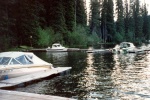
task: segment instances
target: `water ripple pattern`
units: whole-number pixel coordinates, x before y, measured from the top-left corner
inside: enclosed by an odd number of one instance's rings
[[[63,53],[47,54],[45,55],[48,57],[42,56],[46,54],[39,55],[41,57],[45,57],[44,61],[45,60],[60,66],[72,66],[72,69],[69,75],[63,76],[53,77],[55,78],[42,80],[40,82],[34,83],[25,87],[21,87],[16,89],[16,90],[21,91],[37,93],[41,94],[54,95],[73,98],[80,100],[150,100],[150,53],[142,54],[133,54],[135,53],[127,54],[109,54],[97,53],[75,52],[70,52],[68,53]]]

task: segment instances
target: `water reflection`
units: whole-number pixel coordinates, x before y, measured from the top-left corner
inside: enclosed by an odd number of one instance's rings
[[[95,88],[96,84],[97,80],[96,82],[97,75],[96,74],[96,70],[93,65],[94,61],[94,57],[93,53],[87,53],[87,66],[84,71],[83,74],[84,72],[83,77],[80,78],[80,80],[83,80],[79,82],[79,87],[80,85],[83,89],[84,87],[84,91],[88,91],[87,94],[84,95],[84,98],[91,98],[90,91],[94,90],[96,87]]]
[[[79,87],[81,92],[82,91],[78,96],[78,99],[81,100],[96,100],[109,98],[108,99],[111,97],[108,97],[110,91],[108,90],[112,88],[112,84],[110,75],[111,73],[111,69],[113,64],[110,63],[112,63],[112,59],[110,62],[111,57],[110,56],[109,54],[92,53],[87,53],[87,58],[86,58],[87,60],[86,61],[87,65],[85,69],[82,73],[84,73],[82,74],[84,75],[79,77],[79,82],[78,89]],[[107,62],[109,61],[109,66]],[[110,58],[110,59],[106,59],[109,58]]]
[[[51,59],[51,62],[55,65],[53,66],[58,66],[56,67],[60,66],[58,67],[63,66],[63,67],[67,64],[68,58],[68,52],[46,52],[46,56],[50,59]]]
[[[130,53],[132,54],[128,53],[130,54],[114,54],[113,57],[115,58],[113,58],[115,62],[115,67],[117,66],[121,67],[119,66],[129,66],[134,64],[134,62],[136,55],[135,53]]]
[[[119,99],[121,98],[122,99],[129,100],[127,99],[133,100],[137,99],[139,100],[143,99],[142,100],[150,97],[150,89],[146,88],[150,86],[149,81],[150,83],[150,79],[147,78],[147,76],[148,74],[144,72],[147,72],[147,65],[143,63],[145,62],[144,60],[146,56],[144,55],[129,54],[127,55],[114,55],[115,65],[112,75],[111,75],[114,86],[114,91],[113,96]]]
[[[72,68],[70,75],[64,76],[56,77],[52,79],[44,80],[38,83],[30,85],[26,87],[21,88],[17,88],[16,90],[28,92],[33,92],[42,94],[55,95],[59,96],[76,98],[79,100],[134,100],[141,100],[150,99],[150,64],[149,66],[150,58],[150,53],[144,54],[105,54],[97,53],[75,52],[68,52],[67,54],[62,52],[63,53],[49,53],[38,55],[45,59],[45,58],[56,65],[65,66],[71,66]]]

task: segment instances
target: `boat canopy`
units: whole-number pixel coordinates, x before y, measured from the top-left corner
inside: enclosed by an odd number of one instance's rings
[[[131,47],[135,47],[133,43],[127,42],[123,42],[120,44],[120,48],[126,48]]]
[[[61,45],[62,44],[56,43],[55,43],[52,45],[52,49],[63,49],[66,48]]]
[[[40,64],[46,65],[50,65],[50,63],[48,63],[41,59],[37,57],[37,56],[30,52],[4,52],[0,53],[0,65],[22,65],[35,64],[39,64],[42,65]]]
[[[54,47],[62,47],[62,45],[58,43],[55,43],[51,46]]]

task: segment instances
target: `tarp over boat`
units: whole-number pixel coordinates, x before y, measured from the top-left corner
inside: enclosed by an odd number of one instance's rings
[[[5,64],[5,66],[12,65],[40,65],[38,66],[43,65],[53,65],[49,63],[44,61],[44,60],[41,59],[37,57],[37,56],[30,52],[3,52],[1,53],[0,54],[0,66],[4,66]]]
[[[47,77],[50,75],[55,74],[57,74],[64,71],[66,70],[69,69],[71,68],[69,67],[66,69],[65,67],[65,70],[62,68],[53,68],[53,66],[52,64],[45,61],[41,59],[35,55],[31,52],[20,52],[12,51],[10,52],[4,52],[0,53],[0,80],[5,80],[10,79],[14,80],[15,77],[16,79],[16,80],[20,82],[33,80],[35,79]],[[24,81],[22,81],[18,80],[17,77],[22,77],[25,79],[20,79]],[[39,75],[42,74],[44,75]],[[19,83],[14,83],[17,84]]]

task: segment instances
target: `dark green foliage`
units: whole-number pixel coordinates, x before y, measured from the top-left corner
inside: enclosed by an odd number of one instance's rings
[[[13,30],[12,29],[14,26],[15,20],[13,16],[12,17],[13,11],[12,11],[14,3],[13,0],[1,0],[0,3],[0,45],[2,50],[9,48],[10,46],[15,44],[16,42],[14,38],[15,36],[15,34],[13,34]]]
[[[19,46],[20,45],[30,45],[30,37],[32,37],[33,45],[36,45],[37,43],[37,36],[36,32],[37,26],[38,28],[40,24],[39,21],[40,20],[39,13],[42,9],[42,5],[40,5],[40,3],[36,0],[20,0],[16,2],[16,11],[15,15],[16,19],[16,31],[18,39]]]
[[[134,30],[135,32],[134,25],[134,19],[132,17],[126,16],[125,19],[125,35],[124,39],[127,41],[134,42],[135,40],[135,35]]]
[[[123,7],[123,1],[121,0],[117,0],[116,4],[117,18],[116,26],[116,30],[118,33],[119,34],[124,37],[125,37],[125,33],[124,35],[125,31],[124,23],[124,19],[123,10],[124,12]],[[123,37],[122,40],[124,41]]]
[[[52,26],[56,32],[61,33],[65,33],[66,29],[65,19],[64,14],[64,8],[62,2],[62,0],[54,0],[53,2],[55,6],[53,10],[56,12],[52,14],[55,14],[53,15],[54,19],[52,24],[54,25]]]
[[[107,0],[104,0],[102,4],[102,9],[101,13],[102,11],[101,16],[101,29],[102,33],[101,37],[105,43],[106,41],[107,27],[106,25],[107,21]]]
[[[101,29],[103,42],[112,41],[114,41],[111,39],[114,39],[115,33],[115,29],[116,31],[115,27],[114,18],[114,10],[113,12],[114,5],[112,0],[104,0],[102,3],[101,18]]]
[[[135,9],[133,13],[134,14],[133,17],[134,15],[135,27],[135,35],[136,39],[135,37],[136,41],[138,41],[138,43],[142,42],[143,35],[142,31],[143,31],[142,27],[143,29],[143,21],[142,17],[140,13],[140,9],[139,0],[136,0],[135,2],[134,9]]]
[[[73,31],[75,28],[76,19],[76,15],[74,14],[76,14],[76,10],[78,6],[74,5],[76,4],[76,0],[63,0],[64,4],[65,12],[65,19],[68,19],[64,22],[66,22],[67,29],[70,31]]]
[[[43,0],[43,4],[45,9],[45,18],[47,26],[48,28],[49,26],[52,27],[55,32],[62,33],[64,34],[67,28],[66,29],[65,11],[64,5],[63,1],[65,0],[45,0],[45,1]]]
[[[115,42],[119,43],[122,42],[122,41],[124,37],[123,35],[117,32],[116,33],[114,37],[115,41]]]
[[[37,31],[38,37],[38,41],[37,42],[39,47],[48,47],[48,46],[53,44],[54,40],[53,36],[54,38],[54,32],[51,28],[41,29],[43,28],[38,28]],[[32,41],[31,40],[31,42],[32,42]]]
[[[135,42],[134,38],[133,40],[134,34],[134,33],[129,31],[127,35],[126,33],[126,41]]]
[[[115,30],[114,17],[114,13],[113,9],[114,7],[113,0],[108,0],[107,5],[107,16],[106,14],[107,23],[106,24],[108,33],[106,34],[110,34],[113,38],[114,37],[116,29]]]
[[[95,28],[99,27],[100,21],[100,12],[99,8],[100,10],[100,5],[98,1],[99,0],[96,0],[91,2],[91,7],[90,20],[90,26],[91,32],[94,31],[96,32]]]
[[[129,34],[129,17],[130,19],[129,7],[128,0],[125,0],[125,6],[124,10],[125,8],[124,15],[124,19],[125,33],[125,39],[126,41],[130,40],[127,35]]]
[[[84,5],[84,0],[74,0],[72,1],[76,1],[76,23],[80,25],[86,26],[87,22],[87,18],[85,6],[84,7],[85,3]]]
[[[87,33],[86,28],[80,25],[78,25],[77,28],[77,30],[73,32],[68,32],[68,42],[69,44],[67,45],[74,46],[79,46],[84,47],[82,46],[92,45],[96,44],[101,41],[96,33],[88,34]]]
[[[78,45],[91,45],[95,44],[99,42],[116,42],[129,41],[136,42],[140,43],[150,39],[150,18],[148,15],[146,3],[141,7],[139,0],[131,0],[130,2],[126,2],[129,0],[116,0],[116,9],[117,19],[115,23],[114,18],[114,7],[113,0],[91,0],[90,8],[90,12],[86,12],[85,4],[85,0],[0,0],[0,33],[1,37],[0,42],[1,50],[5,50],[9,48],[14,46],[14,47],[22,45],[37,47],[46,47],[50,45],[55,42],[59,42],[65,45],[71,46]],[[89,25],[87,25],[87,13],[90,16],[89,21]]]
[[[89,35],[88,38],[88,44],[86,45],[94,45],[100,43],[98,42],[102,42],[102,41],[96,33],[93,33]]]
[[[147,8],[145,3],[144,6],[142,10],[143,20],[143,33],[145,40],[149,40],[150,38],[149,39],[150,33],[150,23],[148,17],[148,13]]]
[[[146,35],[146,39],[149,40],[150,40],[150,28],[148,28],[148,33]],[[150,16],[148,16],[148,27],[150,27]]]
[[[86,46],[88,41],[87,37],[87,33],[84,27],[83,27],[79,25],[79,27],[78,25],[76,31],[70,32],[68,32],[68,36],[67,39],[68,37],[68,42],[70,46],[78,45],[79,46]]]
[[[90,34],[95,34],[95,33],[99,36],[101,36],[100,25],[100,4],[98,0],[95,0],[91,1],[91,6],[90,19],[89,23],[90,29]]]

